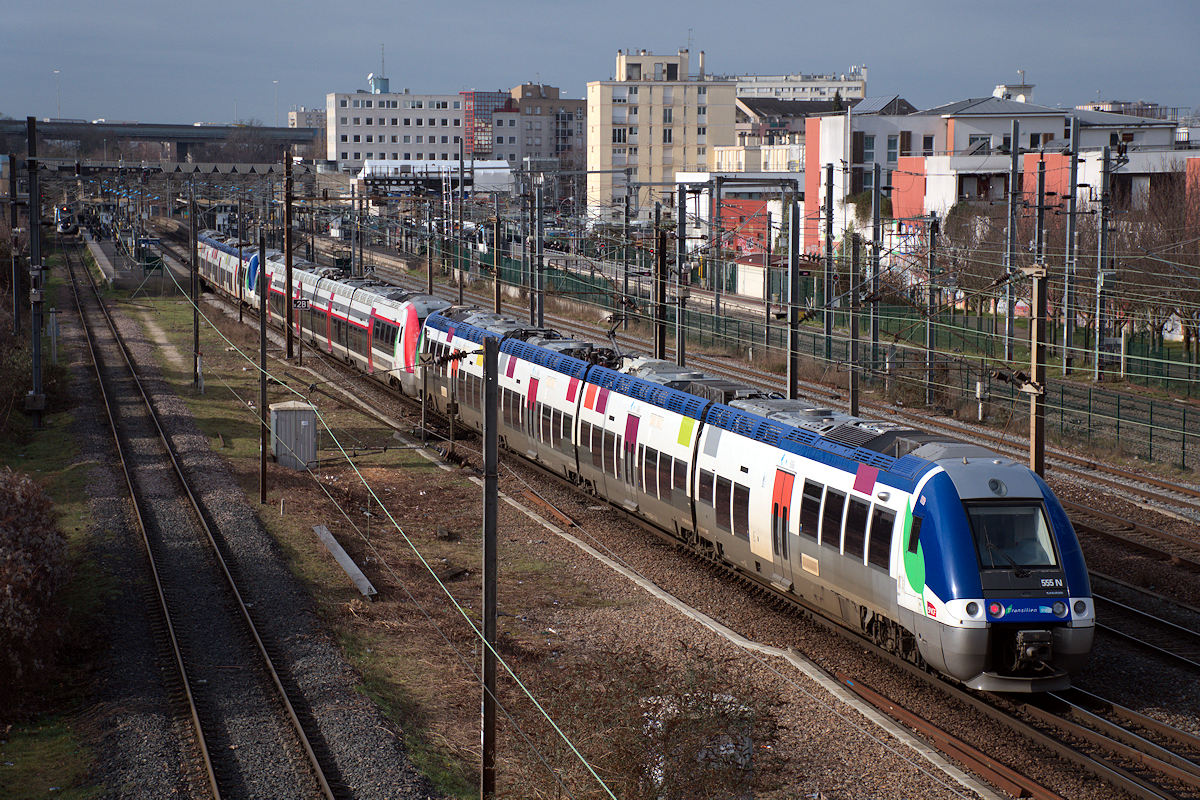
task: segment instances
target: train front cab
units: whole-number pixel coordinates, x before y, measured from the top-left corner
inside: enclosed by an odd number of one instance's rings
[[[954,459],[943,460],[918,489],[911,519],[901,543],[903,571],[899,581],[900,620],[915,633],[922,657],[933,667],[976,689],[1013,692],[1057,690],[1069,686],[1071,674],[1082,669],[1092,645],[1095,618],[1090,587],[1078,542],[1063,510],[1045,484],[1025,467],[993,456],[987,468]]]

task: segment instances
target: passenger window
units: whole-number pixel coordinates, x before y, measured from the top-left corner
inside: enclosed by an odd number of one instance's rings
[[[710,506],[713,504],[713,499],[714,477],[712,473],[706,470],[700,470],[697,502],[702,502]]]
[[[681,459],[674,459],[674,473],[673,490],[685,493],[686,496],[687,489],[688,471],[687,462]]]
[[[908,543],[908,552],[915,554],[918,552],[919,539],[922,520],[923,519],[914,515]]]
[[[734,483],[732,507],[733,517],[733,530],[736,535],[744,539],[749,540],[749,487]]]
[[[673,498],[672,493],[673,458],[665,453],[659,453],[659,461],[658,480],[659,498],[666,502],[672,502]]]
[[[886,571],[890,570],[891,541],[895,517],[894,511],[876,505],[872,517],[868,550],[868,560],[870,564],[880,567]]]
[[[714,503],[716,510],[716,519],[719,526],[727,530],[731,529],[730,516],[732,497],[732,484],[729,479],[718,476],[716,480],[716,494]]]
[[[832,489],[827,489],[826,493],[822,526],[821,544],[840,550],[840,538],[842,518],[844,514],[846,494]]]
[[[659,454],[656,449],[647,447],[645,450],[644,470],[645,480],[645,489],[646,493],[656,497],[658,496],[658,462]]]
[[[844,537],[844,553],[848,556],[852,556],[861,563],[864,559],[864,552],[870,507],[869,503],[857,498],[851,498],[848,505]]]
[[[805,480],[801,505],[800,528],[800,533],[816,541],[818,537],[818,527],[822,497],[824,486],[811,480]]]

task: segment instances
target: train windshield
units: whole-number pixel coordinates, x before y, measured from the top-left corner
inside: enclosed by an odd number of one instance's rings
[[[966,509],[972,528],[979,563],[983,569],[1013,569],[1055,567],[1057,562],[1049,527],[1040,504],[1021,503],[1001,504],[967,504]]]

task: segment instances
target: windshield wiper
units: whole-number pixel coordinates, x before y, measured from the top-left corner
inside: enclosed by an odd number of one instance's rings
[[[1022,578],[1030,576],[1030,571],[1018,565],[1012,557],[1004,550],[994,545],[987,533],[984,531],[983,536],[987,549],[993,553],[999,553],[1012,567],[1016,576]]]

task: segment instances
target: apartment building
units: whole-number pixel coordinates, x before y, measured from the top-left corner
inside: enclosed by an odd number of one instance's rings
[[[556,169],[571,170],[582,170],[584,166],[585,119],[586,105],[585,100],[563,98],[558,87],[526,83],[513,88],[510,93],[512,105],[494,115],[494,158],[504,158],[515,167],[529,162],[553,164]]]
[[[639,219],[652,219],[656,200],[669,207],[673,203],[672,190],[676,172],[709,170],[714,146],[734,144],[735,81],[705,75],[703,50],[699,54],[696,73],[691,72],[690,54],[685,48],[674,55],[657,55],[644,50],[617,52],[614,78],[587,83],[587,216],[594,221],[615,221],[622,218],[625,195],[629,193],[632,213]]]

